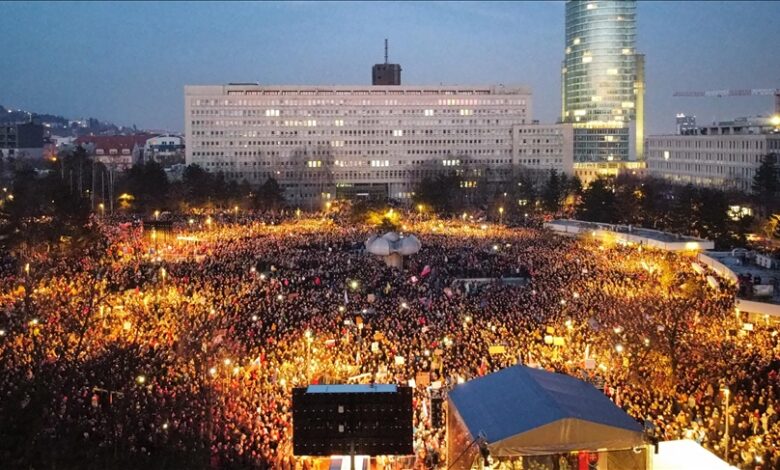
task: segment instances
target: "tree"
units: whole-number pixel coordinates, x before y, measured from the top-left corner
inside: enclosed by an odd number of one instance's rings
[[[211,194],[212,180],[212,175],[196,164],[191,164],[186,167],[183,172],[182,179],[183,192],[189,204],[197,206],[204,205],[208,200]]]
[[[422,204],[430,207],[439,212],[447,214],[457,211],[463,206],[463,200],[461,190],[461,186],[462,178],[455,172],[440,173],[433,178],[427,176],[416,186],[413,201],[416,204]]]
[[[150,161],[145,164],[139,164],[135,165],[125,172],[120,183],[121,192],[132,194],[142,209],[157,209],[168,205],[167,195],[169,187],[169,182],[164,170],[158,162]]]
[[[615,222],[615,194],[609,181],[604,178],[596,178],[584,192],[581,205],[578,213],[581,218],[588,221],[611,223]]]
[[[778,193],[780,190],[780,170],[778,167],[778,159],[776,154],[768,154],[763,159],[754,176],[752,184],[752,191],[758,207],[762,209],[762,214],[767,214],[776,211],[780,205],[777,200]]]
[[[542,190],[541,200],[546,211],[556,213],[560,208],[561,202],[566,186],[565,182],[561,180],[561,178],[556,170],[550,170],[548,178]]]
[[[284,191],[275,179],[271,177],[266,180],[259,188],[255,196],[255,203],[256,207],[266,209],[279,209],[285,206],[286,203],[284,195]]]

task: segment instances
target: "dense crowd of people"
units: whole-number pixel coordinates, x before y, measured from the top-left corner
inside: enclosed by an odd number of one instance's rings
[[[442,468],[446,453],[443,427],[434,427],[427,382],[446,390],[468,380],[519,363],[572,375],[592,382],[660,440],[691,438],[741,468],[780,468],[779,369],[777,331],[767,322],[744,329],[745,315],[735,310],[735,287],[712,284],[691,268],[691,255],[554,236],[539,228],[514,228],[463,220],[409,219],[402,228],[422,240],[421,252],[406,259],[403,270],[395,270],[357,248],[375,232],[370,226],[353,226],[333,216],[227,214],[207,216],[167,216],[167,226],[153,229],[139,221],[104,218],[92,219],[101,240],[79,254],[44,250],[0,259],[0,457],[4,468],[26,468],[58,462],[57,467],[104,468],[315,468],[317,461],[292,456],[291,388],[311,383],[372,382],[414,384],[414,457],[381,461],[386,468]],[[507,278],[524,278],[524,283],[502,282]]]

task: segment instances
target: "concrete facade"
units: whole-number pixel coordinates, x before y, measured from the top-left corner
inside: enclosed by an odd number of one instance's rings
[[[698,128],[697,132],[686,135],[658,135],[648,137],[647,154],[647,167],[649,175],[665,178],[675,183],[728,188],[750,192],[754,175],[763,158],[770,153],[780,154],[780,132],[775,132],[775,128],[746,121],[742,124],[732,124]]]
[[[574,176],[574,164],[573,160],[574,146],[573,126],[569,124],[532,124],[530,125],[517,125],[513,127],[513,145],[516,150],[514,161],[522,167],[534,170],[554,170],[563,172],[570,176]]]
[[[532,99],[530,89],[523,87],[479,86],[262,86],[255,84],[233,84],[221,86],[185,86],[185,117],[186,163],[199,165],[209,172],[223,172],[228,179],[243,180],[257,186],[271,176],[278,180],[290,201],[325,199],[350,192],[383,194],[394,199],[410,199],[416,181],[442,171],[475,168],[475,173],[487,172],[493,181],[509,180],[514,171],[530,160],[539,160],[529,165],[569,172],[567,151],[554,149],[557,144],[564,145],[570,132],[567,127],[531,125]],[[535,129],[542,131],[545,141],[536,154],[532,144],[522,143],[521,130]]]

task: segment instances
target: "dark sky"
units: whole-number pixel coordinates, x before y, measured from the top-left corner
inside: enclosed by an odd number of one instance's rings
[[[390,38],[390,60],[402,64],[404,84],[521,84],[533,87],[534,117],[544,122],[556,121],[560,107],[560,67],[564,46],[564,6],[563,2],[463,3],[294,2],[290,3],[66,3],[0,3],[0,105],[75,117],[93,117],[150,128],[183,129],[183,85],[188,84],[216,84],[251,81],[266,84],[370,84],[371,65],[383,59],[383,38]],[[638,51],[646,53],[648,134],[672,131],[676,112],[696,113],[700,121],[772,112],[772,97],[708,99],[672,98],[674,89],[780,88],[780,2],[651,2],[638,4]]]

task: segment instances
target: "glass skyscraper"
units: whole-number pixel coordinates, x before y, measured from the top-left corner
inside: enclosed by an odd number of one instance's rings
[[[562,70],[562,122],[573,123],[574,131],[574,162],[617,162],[643,159],[644,149],[644,56],[636,53],[636,2],[632,0],[569,0],[566,5],[566,35],[565,57]]]

